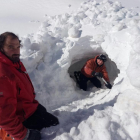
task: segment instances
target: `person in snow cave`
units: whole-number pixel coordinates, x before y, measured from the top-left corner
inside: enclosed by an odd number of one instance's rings
[[[96,57],[89,60],[88,60],[81,70],[80,78],[80,82],[79,84],[80,88],[86,91],[87,89],[87,82],[89,81],[98,88],[101,88],[101,83],[99,79],[96,77],[104,78],[106,80],[107,84],[105,84],[106,87],[110,89],[112,88],[112,86],[109,81],[108,72],[107,74],[106,68],[104,64],[104,62],[108,61],[107,60],[106,56],[102,54],[98,55]]]
[[[46,108],[40,104],[39,103],[35,98],[35,93],[34,88],[24,66],[20,60],[20,52],[21,42],[18,37],[14,33],[8,32],[6,32],[0,35],[0,139],[5,140],[40,140],[41,138],[40,130],[45,127],[47,127],[54,126],[59,124],[59,120],[54,116],[46,111]]]

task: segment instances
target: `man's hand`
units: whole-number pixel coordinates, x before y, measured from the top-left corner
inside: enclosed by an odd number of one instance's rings
[[[95,72],[95,76],[97,76],[101,78],[103,77],[103,74],[100,72]]]
[[[37,130],[32,130],[34,129],[28,131],[31,131],[29,132],[29,136],[28,136],[27,140],[41,140],[41,135],[39,131]]]
[[[106,87],[110,89],[112,88],[112,86],[108,81],[107,84],[105,84]]]
[[[46,117],[45,115],[46,120],[48,120],[46,123],[47,128],[48,127],[53,126],[55,126],[59,124],[59,122],[58,118],[51,114],[47,112]]]
[[[91,75],[94,76],[95,76],[95,73],[97,72],[93,71],[92,71]]]

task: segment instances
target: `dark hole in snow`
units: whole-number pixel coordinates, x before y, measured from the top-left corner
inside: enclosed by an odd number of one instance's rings
[[[105,62],[106,70],[107,70],[110,81],[110,82],[113,86],[113,83],[116,78],[120,72],[120,71],[117,67],[115,63],[116,62],[110,61],[112,60],[107,57],[107,62]],[[71,65],[68,70],[68,72],[70,76],[74,81],[75,83],[76,81],[74,76],[74,72],[77,71],[81,71],[82,67],[84,66],[87,60],[92,59],[90,58],[82,58],[84,59],[77,60],[73,60]],[[94,85],[92,83],[88,82],[88,89],[94,87]],[[104,85],[104,83],[100,78],[99,80],[101,81],[102,85]],[[93,56],[92,58],[94,58]],[[78,87],[78,84],[77,85]]]

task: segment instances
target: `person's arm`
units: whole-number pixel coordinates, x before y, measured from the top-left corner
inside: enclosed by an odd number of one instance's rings
[[[16,140],[22,140],[26,136],[27,130],[20,121],[18,117],[16,116],[17,100],[17,89],[14,77],[10,79],[8,77],[4,76],[5,77],[0,77],[0,127],[3,129],[9,134]]]
[[[108,74],[105,67],[102,69],[103,77],[106,81],[108,83],[104,85],[106,86],[106,87],[110,89],[112,88],[112,84],[111,86],[109,79]]]
[[[88,75],[92,75],[93,69],[94,65],[93,67],[94,63],[94,59],[91,59],[87,61],[84,67],[84,72]]]
[[[108,74],[105,67],[102,69],[103,78],[108,82],[110,82],[108,75]]]

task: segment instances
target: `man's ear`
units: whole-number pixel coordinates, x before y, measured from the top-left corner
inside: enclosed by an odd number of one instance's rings
[[[3,46],[0,50],[0,52],[4,53],[4,51]]]

